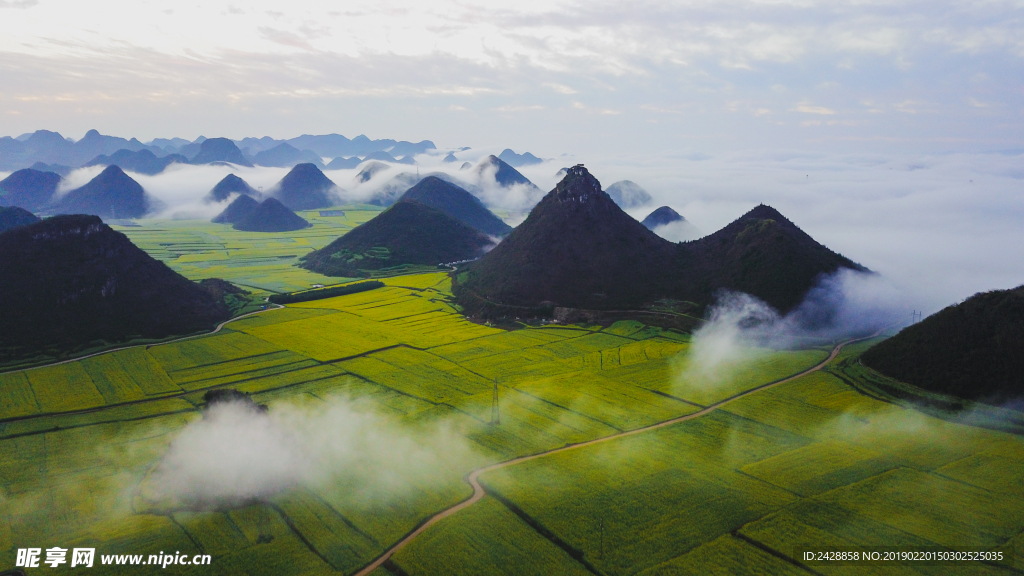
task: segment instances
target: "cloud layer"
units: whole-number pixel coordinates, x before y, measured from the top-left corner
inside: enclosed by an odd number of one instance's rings
[[[654,197],[648,206],[628,210],[639,221],[660,205],[671,206],[702,234],[711,234],[762,202],[773,206],[818,241],[880,274],[906,296],[906,307],[930,313],[980,291],[1010,288],[1024,284],[1024,194],[1024,154],[1002,153],[978,154],[835,154],[786,150],[756,150],[717,154],[690,152],[663,154],[627,154],[560,157],[519,169],[545,193],[556,185],[558,169],[582,161],[604,185],[626,178],[636,182]],[[227,204],[205,204],[203,198],[226,174],[234,172],[255,187],[268,190],[288,172],[283,168],[174,165],[157,176],[130,174],[161,203],[160,218],[211,218]],[[512,225],[521,221],[540,194],[525,188],[502,189],[474,169],[460,170],[463,160],[473,164],[499,149],[483,148],[456,152],[460,162],[443,163],[447,150],[418,157],[420,176],[439,171],[466,185]],[[369,200],[382,186],[396,185],[396,196],[412,183],[392,180],[400,174],[415,177],[416,166],[394,165],[363,183],[355,182],[356,169],[324,172],[343,189],[345,202]],[[62,190],[82,185],[101,170],[97,166],[72,172]],[[661,231],[672,240],[688,240],[691,230],[677,236]]]
[[[1024,52],[1024,20],[1017,2],[912,2],[898,3],[793,1],[665,2],[518,2],[513,9],[484,2],[347,2],[344,6],[310,1],[290,3],[213,1],[194,6],[112,1],[101,13],[79,2],[42,0],[0,4],[0,63],[5,132],[13,135],[45,126],[77,137],[89,128],[141,137],[295,135],[305,132],[368,133],[406,139],[444,138],[443,146],[497,143],[548,155],[676,148],[698,142],[717,151],[738,146],[824,144],[831,148],[939,150],[1019,147],[1022,113],[1019,69]]]
[[[929,313],[980,291],[1009,288],[1024,284],[1024,184],[1023,153],[937,154],[832,153],[777,149],[715,154],[692,152],[652,155],[622,155],[588,160],[587,165],[603,184],[629,177],[647,190],[655,200],[650,208],[630,212],[641,219],[656,206],[668,204],[706,234],[714,232],[761,202],[771,205],[820,242],[882,275],[907,295],[906,305]]]

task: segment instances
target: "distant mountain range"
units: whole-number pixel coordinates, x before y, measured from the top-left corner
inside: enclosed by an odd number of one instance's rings
[[[37,162],[73,167],[79,167],[100,155],[110,155],[120,150],[138,151],[148,147],[135,139],[128,140],[121,138],[101,135],[97,130],[89,130],[81,140],[73,141],[66,139],[58,133],[44,130],[40,130],[30,135],[23,136],[16,139],[8,137],[0,138],[0,170],[15,170],[28,167]],[[158,155],[162,156],[169,153],[160,149]]]
[[[870,348],[860,358],[864,364],[886,375],[929,391],[994,404],[1024,399],[1024,314],[1024,286],[1013,289],[979,293],[959,304],[948,307],[902,330],[896,335]]]
[[[300,163],[311,163],[322,169],[325,167],[320,156],[309,150],[300,150],[285,142],[278,145],[268,150],[264,150],[259,152],[254,155],[252,160],[254,164],[262,166],[275,167],[292,167]]]
[[[154,175],[159,173],[172,163],[188,164],[190,160],[179,154],[170,154],[159,158],[151,151],[147,149],[132,151],[122,149],[109,156],[105,155],[100,155],[86,163],[85,166],[99,165],[104,166],[116,165],[125,170],[148,175]]]
[[[103,135],[92,129],[79,141],[66,138],[55,132],[40,130],[16,138],[0,137],[0,171],[15,171],[27,168],[67,176],[71,170],[86,166],[118,166],[128,172],[150,175],[159,174],[173,164],[228,164],[247,167],[258,166],[291,168],[300,164],[311,164],[321,170],[355,169],[370,162],[416,165],[415,155],[435,150],[433,142],[426,140],[417,143],[387,139],[373,140],[361,135],[352,139],[336,134],[314,136],[307,135],[285,140],[267,137],[236,139],[199,137],[192,142],[179,138],[158,138],[145,144],[137,140]],[[506,187],[518,184],[533,185],[514,168],[544,162],[528,152],[520,154],[506,148],[499,156],[488,156],[477,168],[494,170],[496,182]],[[392,192],[377,202],[388,206],[401,192]],[[456,162],[455,154],[449,154],[443,161]],[[361,174],[362,181],[368,180],[373,170]],[[468,162],[463,162],[462,171],[473,166]]]
[[[783,313],[796,307],[821,276],[845,268],[866,272],[865,268],[820,245],[772,208],[760,205],[718,232],[700,240],[676,244],[663,239],[622,211],[582,165],[568,169],[565,177],[499,245],[457,275],[452,289],[466,312],[485,316],[518,315],[556,306],[603,310],[635,309],[664,297],[709,306],[721,290],[741,291],[756,296]]]
[[[528,152],[519,155],[510,149],[504,149],[497,157],[504,162],[513,167],[518,167],[542,163],[544,161]]]
[[[118,342],[133,338],[157,338],[209,329],[230,316],[227,307],[196,284],[179,275],[132,244],[124,234],[113,231],[96,216],[75,215],[54,217],[0,234],[0,313],[4,327],[0,332],[0,357],[8,359],[45,353],[56,354],[93,345]]]
[[[326,169],[331,170],[352,169],[357,167],[364,161],[355,156],[349,158],[339,157],[334,158],[334,159],[326,165]]]
[[[230,141],[238,151],[237,155],[222,142],[226,138],[210,138],[200,137],[191,142],[180,138],[156,139],[146,145],[134,138],[130,139],[101,135],[97,130],[90,130],[81,140],[73,141],[55,132],[41,130],[15,138],[0,137],[0,170],[18,170],[39,163],[54,167],[55,172],[87,165],[107,165],[119,162],[110,158],[121,151],[136,152],[146,150],[159,159],[176,153],[191,163],[228,162],[243,165],[255,164],[268,166],[289,167],[299,163],[312,163],[324,168],[322,158],[361,157],[380,152],[386,153],[393,162],[413,163],[412,156],[436,149],[429,139],[416,143],[388,139],[372,140],[362,135],[350,139],[338,134],[320,135],[305,135],[285,140],[280,140],[267,137]],[[152,170],[152,160],[147,158],[131,158],[131,162],[136,162],[146,170]],[[203,144],[210,140],[216,141],[208,145],[204,151]],[[121,165],[125,169],[140,171],[131,166]],[[174,158],[174,162],[182,162],[181,158]]]
[[[62,195],[56,193],[63,178],[55,173],[29,169],[18,170],[0,182],[0,205],[18,205],[30,211],[46,214],[75,213],[95,214],[105,218],[140,218],[163,208],[160,202],[148,196],[139,184],[121,169],[120,164],[108,164],[100,175],[81,188]],[[424,174],[402,171],[397,165],[375,160],[364,161],[352,184],[358,187],[384,173],[389,179],[371,184],[369,198],[361,189],[357,195],[362,201],[387,207],[393,204],[410,189],[426,178],[447,182],[454,187],[479,199],[502,194],[495,191],[491,182],[501,187],[525,186],[529,197],[539,198],[543,193],[519,172],[496,157],[488,156],[477,165],[476,173],[466,174],[472,182],[474,175],[482,180],[477,184],[465,181],[442,172]],[[229,174],[214,186],[203,200],[207,202],[221,202],[237,193],[260,199],[274,197],[291,210],[308,210],[325,208],[342,203],[346,193],[332,181],[313,163],[296,164],[276,185],[263,192],[256,190],[236,174]],[[138,152],[121,151],[111,156],[102,156],[100,164],[114,160],[133,167],[138,172],[153,173],[184,157],[176,155],[158,158],[146,149]],[[231,140],[224,139],[207,139],[200,143],[197,157],[214,164],[237,166],[241,164],[240,152]],[[488,225],[474,223],[488,234],[501,236],[509,232],[497,218]],[[286,148],[276,147],[275,153],[290,153]]]

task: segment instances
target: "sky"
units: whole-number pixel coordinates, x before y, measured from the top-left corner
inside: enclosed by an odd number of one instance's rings
[[[1017,1],[822,1],[728,0],[676,2],[568,2],[561,0],[498,2],[308,1],[205,2],[0,0],[1,134],[16,135],[45,127],[77,139],[92,127],[109,134],[140,137],[257,136],[291,137],[304,133],[337,133],[412,140],[432,139],[447,147],[499,144],[544,155],[676,149],[712,151],[771,146],[842,150],[984,151],[1022,148],[1024,87],[1024,3]]]
[[[910,304],[931,311],[980,291],[1024,283],[1024,1],[727,0],[671,2],[464,1],[222,2],[0,0],[0,137],[46,128],[76,139],[92,128],[121,137],[292,137],[306,133],[433,141],[443,150],[469,146],[468,160],[509,147],[551,160],[525,173],[547,191],[559,167],[584,161],[604,184],[630,178],[709,234],[760,202],[771,204],[821,242],[911,290]],[[201,181],[188,193],[198,198],[212,183]]]

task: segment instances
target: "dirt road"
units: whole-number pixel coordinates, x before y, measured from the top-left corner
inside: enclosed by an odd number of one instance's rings
[[[467,499],[434,515],[385,552],[374,561],[355,574],[355,576],[366,576],[378,568],[393,555],[437,522],[480,501],[486,493],[478,479],[484,473],[518,464],[550,455],[577,449],[657,429],[704,416],[734,401],[758,392],[802,377],[822,369],[838,356],[844,346],[872,338],[881,333],[881,331],[873,335],[845,341],[837,345],[826,359],[817,365],[799,373],[780,380],[765,384],[728,398],[708,406],[699,411],[644,427],[599,438],[497,463],[474,470],[467,477],[467,482],[473,487],[473,494]]]

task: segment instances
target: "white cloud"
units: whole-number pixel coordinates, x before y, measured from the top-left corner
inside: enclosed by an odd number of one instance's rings
[[[545,107],[540,105],[505,105],[507,106],[502,106],[492,109],[497,112],[508,113],[535,111],[546,109]]]
[[[561,84],[553,83],[549,83],[544,85],[548,87],[554,91],[561,94],[568,94],[566,95],[576,94],[577,90],[567,86]]]
[[[802,113],[820,115],[832,115],[836,113],[834,110],[824,107],[818,106],[814,106],[804,103],[802,103],[796,106],[795,110]]]

